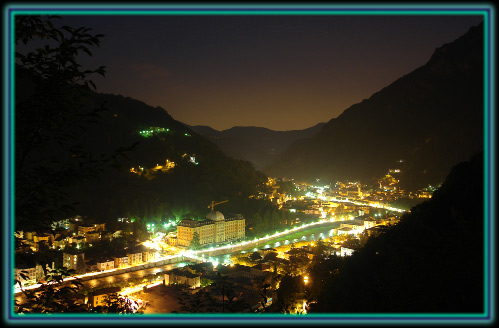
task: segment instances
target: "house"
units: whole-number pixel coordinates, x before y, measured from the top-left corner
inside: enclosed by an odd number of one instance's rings
[[[68,237],[66,237],[58,236],[58,237],[54,239],[53,244],[53,248],[58,249],[63,249],[68,243]]]
[[[34,235],[33,237],[33,241],[36,243],[38,243],[42,241],[46,241],[44,242],[49,243],[52,241],[52,236],[53,235],[44,233],[45,234],[39,235]]]
[[[137,252],[139,252],[139,250],[142,254],[142,262],[146,262],[150,261],[154,259],[156,254],[156,250],[145,246],[143,245],[141,245],[137,247]]]
[[[114,265],[115,263],[113,259],[105,258],[99,258],[101,259],[97,259],[96,263],[98,272],[99,271],[102,271],[107,270],[114,269]]]
[[[52,243],[52,235],[50,234],[45,233],[42,235],[34,235],[33,238],[33,244],[35,252],[40,250],[40,243],[45,243],[46,246],[50,246]]]
[[[47,263],[44,270],[42,265],[38,263],[34,263],[31,265],[24,263],[19,264],[15,266],[14,272],[14,276],[16,280],[20,281],[23,286],[34,284],[44,280],[48,270],[54,270],[54,263],[53,261],[50,267]],[[26,275],[26,279],[21,277],[21,274]]]
[[[75,243],[78,248],[83,246],[82,245],[85,243],[85,237],[81,236],[74,236],[69,238],[69,242],[70,244]]]
[[[15,280],[19,281],[24,286],[33,284],[37,282],[36,272],[36,268],[37,267],[24,264],[22,265],[17,266],[14,270],[14,276]],[[21,277],[21,273],[22,274],[26,276],[25,278]]]
[[[338,234],[344,228],[350,228],[351,230],[350,234],[356,234],[361,233],[364,229],[364,223],[361,219],[360,223],[358,219],[357,221],[356,221],[352,223],[344,223],[340,224],[340,229],[338,230]]]
[[[200,275],[194,274],[187,271],[183,271],[179,269],[172,269],[174,270],[167,271],[164,276],[165,278],[165,285],[183,284],[191,288],[196,288],[200,287]]]
[[[106,305],[109,295],[114,293],[118,293],[122,290],[121,289],[120,287],[107,287],[109,288],[104,288],[97,291],[93,293],[88,296],[88,305],[91,307],[103,306]]]
[[[128,265],[132,265],[131,266],[139,264],[143,262],[142,257],[142,253],[139,249],[139,251],[132,251],[128,253],[127,252],[128,261]]]
[[[123,268],[129,266],[128,261],[128,257],[127,255],[123,255],[125,256],[112,257],[114,261],[114,267],[117,268]]]
[[[85,254],[73,250],[69,250],[64,252],[63,253],[63,267],[65,267],[68,269],[76,270],[78,273],[82,273],[85,269]]]
[[[87,223],[88,224],[83,224],[78,226],[78,234],[83,235],[85,235],[89,233],[90,232],[103,232],[105,229],[105,223],[96,223],[94,224],[90,223],[91,224]]]
[[[364,229],[368,229],[373,227],[376,226],[376,221],[370,218],[366,217],[367,218],[356,218],[353,220],[359,224],[359,225],[363,225]]]
[[[346,247],[342,246],[341,249],[341,254],[340,252],[341,257],[349,256],[354,255],[352,254],[360,248],[361,247],[352,247],[354,246]]]

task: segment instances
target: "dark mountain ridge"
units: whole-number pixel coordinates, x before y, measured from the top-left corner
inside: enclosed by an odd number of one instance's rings
[[[232,157],[249,161],[253,163],[258,170],[272,163],[281,152],[298,139],[310,138],[318,133],[325,123],[320,123],[304,130],[297,130],[277,131],[262,127],[246,126],[236,126],[225,130],[219,131],[207,126],[188,126],[193,130],[207,138],[218,146],[228,155]]]
[[[483,23],[471,29],[464,35],[453,42],[444,45],[436,50],[427,64],[402,77],[365,100],[348,108],[339,116],[329,121],[316,136],[307,140],[298,140],[282,153],[276,163],[263,170],[268,174],[308,181],[319,179],[325,183],[340,180],[360,180],[366,183],[373,183],[390,169],[401,168],[401,186],[410,190],[442,182],[452,166],[483,149]]]
[[[135,149],[126,153],[128,160],[121,160],[121,168],[117,171],[109,167],[96,180],[74,188],[72,197],[78,201],[77,210],[79,214],[99,218],[135,217],[150,218],[180,217],[189,213],[204,217],[207,211],[207,205],[213,200],[243,198],[255,193],[258,185],[265,181],[266,177],[261,172],[255,171],[251,163],[226,156],[216,145],[174,119],[162,108],[149,106],[140,101],[119,95],[101,94],[93,94],[91,101],[95,107],[101,104],[107,109],[101,113],[97,124],[88,129],[80,136],[82,145],[96,154],[110,152],[120,147],[136,144]],[[169,162],[172,169],[166,168]]]

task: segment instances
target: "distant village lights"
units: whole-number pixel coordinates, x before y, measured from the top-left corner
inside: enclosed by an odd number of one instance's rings
[[[157,127],[150,127],[148,128],[150,129],[146,130],[139,131],[139,134],[143,137],[149,137],[155,134],[163,133],[167,133],[171,131],[167,128]]]

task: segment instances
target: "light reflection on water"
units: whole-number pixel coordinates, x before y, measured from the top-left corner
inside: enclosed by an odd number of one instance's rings
[[[87,282],[90,288],[94,288],[97,287],[98,283],[99,285],[98,280],[91,280]]]

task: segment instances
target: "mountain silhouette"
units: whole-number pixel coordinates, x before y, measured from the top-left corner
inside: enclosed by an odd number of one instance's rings
[[[266,174],[306,181],[319,181],[326,183],[342,180],[352,180],[373,183],[391,169],[400,169],[400,184],[402,188],[411,190],[442,182],[452,166],[483,150],[483,116],[484,110],[483,79],[483,22],[453,42],[444,45],[437,49],[425,65],[402,77],[365,100],[350,107],[337,117],[330,120],[315,137],[297,141],[284,151],[276,162],[263,170]]]
[[[212,200],[244,198],[256,193],[256,187],[267,179],[261,172],[255,170],[250,162],[231,158],[226,155],[214,144],[173,118],[162,107],[152,107],[140,101],[125,96],[106,94],[92,94],[92,102],[94,106],[102,106],[106,109],[101,112],[96,124],[89,127],[80,136],[80,144],[96,155],[109,153],[119,148],[136,144],[134,150],[126,152],[127,159],[121,159],[118,171],[109,166],[96,180],[74,187],[72,197],[78,204],[76,208],[79,214],[97,218],[138,217],[152,217],[161,218],[190,213],[204,217],[207,211],[206,207]]]
[[[228,129],[220,131],[214,129],[208,126],[188,126],[193,130],[202,135],[217,145],[225,153],[234,158],[247,160],[253,163],[257,169],[261,169],[272,163],[281,152],[298,139],[310,138],[316,135],[326,123],[320,123],[312,127],[300,130],[277,131],[261,127],[245,126],[238,126]]]

